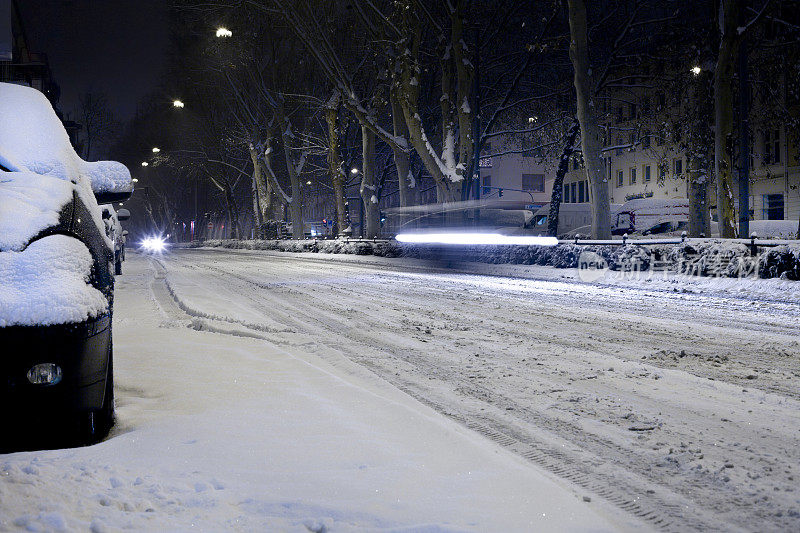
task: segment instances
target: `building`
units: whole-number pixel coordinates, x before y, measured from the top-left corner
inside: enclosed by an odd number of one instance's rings
[[[76,146],[78,133],[82,126],[71,120],[66,120],[58,106],[60,95],[60,88],[53,78],[45,53],[32,51],[26,35],[17,0],[0,0],[0,82],[13,83],[27,86],[37,89],[46,96],[64,125],[72,144]]]

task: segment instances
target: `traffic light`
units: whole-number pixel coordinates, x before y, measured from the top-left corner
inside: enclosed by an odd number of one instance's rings
[[[503,190],[504,189],[500,188],[498,190],[498,196],[501,197],[503,196]]]

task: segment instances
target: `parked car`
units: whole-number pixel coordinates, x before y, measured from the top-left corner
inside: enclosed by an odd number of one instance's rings
[[[619,235],[637,233],[645,235],[650,234],[665,233],[684,229],[688,223],[689,211],[688,199],[662,199],[647,198],[627,201],[612,219],[612,234]]]
[[[591,204],[587,203],[561,203],[559,207],[558,234],[559,237],[570,237],[577,233],[584,235],[591,234],[591,225],[592,221]],[[536,234],[547,235],[550,209],[550,204],[547,203],[535,212],[530,225],[536,232]],[[611,204],[611,210],[612,224],[616,217],[617,212],[622,208],[622,204]]]
[[[122,263],[124,260],[125,243],[127,232],[123,230],[120,222],[130,219],[130,212],[126,209],[115,210],[111,204],[105,204],[100,206],[102,213],[102,217],[105,223],[106,231],[106,236],[112,241],[114,248],[114,275],[122,275]]]
[[[119,202],[129,197],[133,189],[128,169],[118,162],[85,162],[76,154],[61,123],[44,95],[31,88],[0,82],[0,262],[0,342],[4,353],[0,360],[0,394],[6,415],[0,435],[0,448],[13,447],[15,441],[28,442],[22,446],[40,446],[39,441],[27,439],[31,434],[59,439],[55,443],[92,443],[104,437],[114,421],[112,320],[114,288],[114,243],[107,237],[99,203]]]

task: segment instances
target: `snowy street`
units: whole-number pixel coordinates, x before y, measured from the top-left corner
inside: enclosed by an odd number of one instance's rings
[[[0,530],[13,526],[52,529],[92,524],[97,532],[115,528],[188,529],[194,520],[204,529],[459,530],[796,530],[800,525],[800,493],[796,490],[800,423],[798,305],[793,295],[760,297],[765,282],[743,280],[747,291],[698,279],[580,283],[573,272],[541,267],[502,267],[538,280],[478,275],[493,266],[460,265],[456,271],[419,260],[201,249],[173,251],[159,258],[131,254],[117,283],[114,332],[118,424],[107,441],[92,448],[14,454],[0,458]]]

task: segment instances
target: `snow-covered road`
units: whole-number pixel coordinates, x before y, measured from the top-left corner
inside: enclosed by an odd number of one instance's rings
[[[163,261],[168,290],[200,328],[235,330],[299,347],[336,365],[343,357],[362,365],[422,402],[498,442],[502,446],[658,527],[677,530],[702,529],[796,530],[800,528],[800,484],[795,478],[800,460],[800,304],[792,298],[759,298],[733,291],[699,291],[688,282],[677,291],[654,284],[646,289],[556,280],[525,280],[447,272],[421,261],[273,253],[188,250],[174,253]]]
[[[179,254],[165,258],[163,264],[131,254],[117,283],[114,320],[116,389],[118,422],[107,441],[88,448],[0,454],[0,531],[331,531],[443,532],[448,531],[587,531],[635,530],[639,525],[601,501],[583,501],[586,493],[406,395],[307,332],[302,316],[292,325],[280,323],[295,304],[288,298],[270,319],[265,307],[273,304],[257,291],[243,296],[240,282],[216,284],[222,278],[203,267],[200,276],[182,266],[189,257]],[[170,295],[165,275],[179,286],[189,281],[193,295],[214,310],[227,313],[225,321],[192,318]],[[230,298],[239,290],[238,303]]]
[[[678,278],[649,282],[603,280],[602,284],[578,283],[573,272],[545,268],[460,265],[461,273],[419,260],[221,250],[182,250],[157,258],[131,255],[118,282],[114,328],[119,423],[109,440],[92,448],[0,455],[0,530],[13,527],[178,530],[359,530],[446,531],[639,530],[800,530],[800,487],[795,478],[800,460],[800,306],[790,293],[764,291],[781,283],[742,282],[734,286]],[[478,275],[489,268],[535,279]]]

